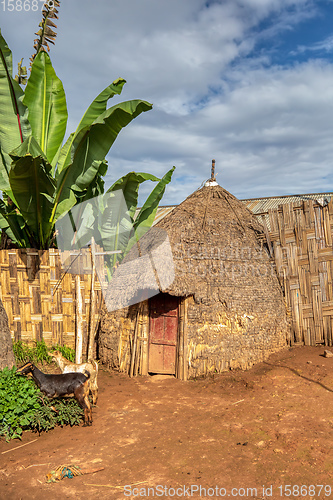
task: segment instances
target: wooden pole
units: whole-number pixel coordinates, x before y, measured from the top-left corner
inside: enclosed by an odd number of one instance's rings
[[[211,181],[216,181],[215,172],[215,159],[212,160],[211,176]]]
[[[142,355],[140,367],[140,372],[139,370],[140,375],[148,375],[148,359],[149,325],[149,309],[148,300],[143,301],[142,322],[141,340],[142,348]]]
[[[78,273],[75,277],[76,299],[76,344],[75,363],[82,363],[83,339],[83,304],[81,290],[81,283],[80,276]]]
[[[135,328],[133,341],[132,346],[131,360],[130,365],[130,369],[129,376],[132,377],[134,376],[134,365],[137,353],[137,344],[138,332],[139,324],[140,310],[140,306],[137,312],[137,314]]]
[[[176,373],[176,377],[182,380],[184,379],[184,322],[185,298],[182,298],[180,302],[179,309],[178,335],[177,344],[177,352]]]
[[[89,328],[88,351],[88,360],[94,358],[94,353],[95,331],[96,331],[95,326],[96,304],[97,295],[95,289],[95,278],[96,274],[95,257],[95,241],[92,236],[90,251],[91,249],[92,273],[91,283],[90,306],[90,317]]]
[[[187,322],[188,304],[189,298],[185,296],[184,303],[184,318],[183,339],[183,380],[186,381],[188,380],[188,366],[187,362],[188,358],[188,341]]]

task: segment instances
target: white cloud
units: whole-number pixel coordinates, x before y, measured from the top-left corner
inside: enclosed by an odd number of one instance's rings
[[[241,197],[265,196],[285,192],[315,192],[326,188],[324,178],[332,172],[333,146],[331,136],[331,125],[333,106],[333,66],[326,63],[309,62],[287,69],[276,67],[269,70],[264,69],[248,72],[245,80],[241,79],[224,94],[217,96],[202,109],[188,116],[169,120],[167,115],[156,117],[160,127],[151,126],[147,116],[145,125],[137,124],[128,129],[125,136],[119,138],[114,153],[123,158],[126,154],[134,161],[131,150],[126,149],[128,144],[133,144],[133,150],[143,160],[141,166],[144,171],[151,163],[160,176],[175,163],[177,168],[174,179],[183,177],[184,168],[198,185],[209,176],[211,159],[215,157],[219,182],[232,192]],[[152,160],[158,153],[162,161],[156,165]],[[170,193],[171,203],[177,202],[172,197],[177,193]]]
[[[292,51],[292,55],[296,55],[300,53],[304,53],[308,51],[311,52],[332,52],[333,50],[333,36],[330,36],[326,38],[325,39],[311,45],[305,46],[307,45],[299,45],[296,50]]]
[[[307,0],[226,1],[212,2],[207,9],[203,0],[161,0],[157,3],[152,0],[126,0],[113,2],[93,11],[88,0],[83,0],[81,9],[75,16],[74,25],[69,3],[63,6],[59,36],[57,43],[57,55],[61,53],[61,62],[72,74],[68,84],[70,89],[83,85],[85,91],[92,89],[96,80],[94,75],[99,74],[104,86],[120,75],[128,80],[128,85],[124,92],[126,98],[132,97],[134,92],[171,114],[183,114],[191,112],[196,103],[209,94],[211,87],[219,86],[221,75],[232,61],[241,56],[247,56],[254,47],[258,33],[250,32],[259,22],[272,13],[276,16],[272,29],[285,29],[287,22],[284,18],[284,7],[292,5],[298,7],[310,4]],[[102,22],[101,35],[97,38],[87,36],[82,39],[82,33],[89,34],[92,25],[94,34]],[[72,33],[72,44],[69,51],[67,37],[60,37],[63,31]],[[293,11],[288,17],[297,15]]]

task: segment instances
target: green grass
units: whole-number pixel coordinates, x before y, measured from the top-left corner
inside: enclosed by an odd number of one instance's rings
[[[33,347],[26,344],[21,341],[13,342],[13,348],[16,364],[17,365],[21,365],[29,361],[30,361],[34,364],[40,363],[42,364],[46,363],[49,364],[52,362],[52,358],[48,354],[47,352],[57,350],[67,359],[72,362],[76,361],[75,360],[75,350],[67,346],[63,346],[57,345],[50,347],[46,345],[44,340],[40,342],[35,341]]]

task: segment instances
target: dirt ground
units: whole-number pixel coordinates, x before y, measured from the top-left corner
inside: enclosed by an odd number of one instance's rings
[[[272,355],[267,362],[258,365],[246,372],[232,371],[205,379],[183,382],[171,377],[160,376],[129,378],[123,374],[110,373],[100,368],[98,405],[93,410],[93,427],[74,426],[56,429],[40,435],[27,432],[21,441],[0,442],[0,499],[79,499],[172,498],[250,498],[259,499],[298,498],[315,499],[333,498],[333,358],[323,358],[324,348],[297,347]],[[46,484],[46,475],[57,466],[74,464],[83,468],[104,467],[101,471]]]

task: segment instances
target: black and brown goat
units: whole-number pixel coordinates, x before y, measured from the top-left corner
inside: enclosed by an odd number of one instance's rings
[[[40,390],[49,398],[65,396],[66,395],[73,395],[80,405],[84,410],[84,425],[92,425],[92,412],[90,403],[88,398],[89,390],[89,386],[88,382],[91,375],[87,372],[87,376],[82,373],[50,374],[45,374],[30,362],[28,362],[16,371],[19,374],[26,375],[30,373]]]

